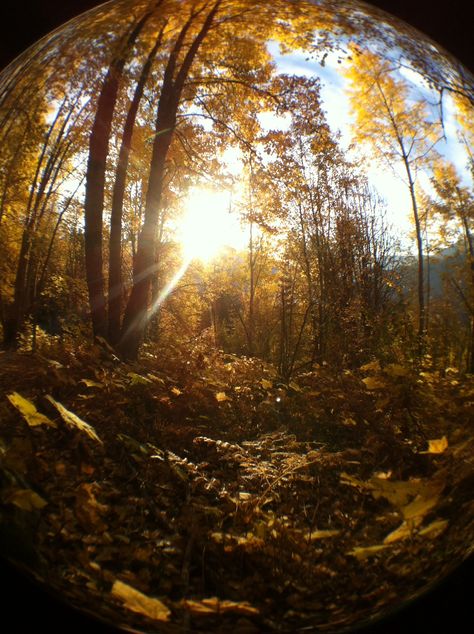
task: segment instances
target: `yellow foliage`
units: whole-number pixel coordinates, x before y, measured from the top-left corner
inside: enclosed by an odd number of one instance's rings
[[[158,621],[168,621],[171,614],[171,612],[165,604],[158,599],[149,597],[130,586],[120,581],[116,580],[112,587],[111,593],[123,603],[124,607],[134,612],[144,615],[153,620]]]
[[[96,433],[92,426],[91,426],[61,404],[55,400],[52,396],[48,395],[47,398],[52,405],[56,408],[64,422],[70,427],[84,432],[92,439],[98,442],[102,442]]]
[[[56,424],[47,417],[39,412],[38,411],[33,403],[16,392],[12,392],[14,393],[7,395],[8,400],[18,409],[30,427],[33,427],[43,425],[48,425],[52,427],[56,427]]]
[[[443,438],[437,439],[428,440],[428,449],[425,451],[419,453],[426,454],[441,454],[447,449],[448,445],[448,441],[446,436],[441,437]]]

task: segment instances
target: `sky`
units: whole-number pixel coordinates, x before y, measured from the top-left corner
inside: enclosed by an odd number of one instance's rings
[[[350,107],[347,91],[347,82],[340,71],[340,53],[327,54],[324,67],[315,60],[308,60],[306,51],[298,51],[282,56],[277,42],[271,42],[268,47],[280,72],[308,77],[319,77],[321,84],[321,98],[328,123],[333,131],[340,133],[340,145],[347,153],[349,159],[356,156],[348,149],[352,141]],[[369,159],[366,169],[369,180],[386,201],[389,222],[397,233],[408,234],[412,232],[412,215],[410,198],[407,186],[403,181],[402,166],[379,165]],[[446,94],[444,102],[445,129],[447,142],[441,141],[437,146],[437,150],[454,164],[465,181],[470,182],[466,166],[466,155],[456,137],[455,111],[452,99]],[[408,69],[403,72],[404,77],[418,94],[435,103],[437,98],[416,72]],[[425,174],[420,174],[418,180],[423,189],[430,190],[429,177]],[[360,146],[356,149],[360,154]]]

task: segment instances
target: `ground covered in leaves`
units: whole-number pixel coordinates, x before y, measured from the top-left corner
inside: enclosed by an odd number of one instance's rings
[[[48,345],[37,354],[0,353],[0,470],[1,498],[0,529],[3,552],[73,604],[114,623],[150,632],[250,632],[339,631],[374,618],[418,594],[466,556],[474,535],[474,486],[473,449],[474,377],[461,377],[454,369],[416,371],[397,364],[373,362],[357,370],[335,372],[324,365],[285,384],[263,362],[199,348],[163,352],[159,357],[147,352],[135,367],[120,362],[107,347]]]

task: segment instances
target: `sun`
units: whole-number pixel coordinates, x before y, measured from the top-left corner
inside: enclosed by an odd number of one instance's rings
[[[245,235],[236,213],[232,211],[231,192],[204,188],[194,188],[190,192],[186,202],[184,213],[178,228],[179,236],[184,258],[188,260],[198,259],[204,262],[210,262],[224,247],[243,248],[246,243]]]

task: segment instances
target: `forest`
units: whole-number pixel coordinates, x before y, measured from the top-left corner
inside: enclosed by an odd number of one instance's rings
[[[473,470],[474,352],[474,78],[444,51],[387,15],[347,0],[335,11],[327,0],[116,0],[76,18],[37,43],[0,74],[0,386],[0,553],[76,606],[118,625],[158,632],[235,632],[335,631],[369,622],[415,597],[468,556],[474,532]]]

